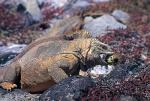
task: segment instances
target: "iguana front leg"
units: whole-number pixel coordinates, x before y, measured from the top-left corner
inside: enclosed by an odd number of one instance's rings
[[[73,54],[60,54],[57,56],[56,57],[55,63],[53,63],[50,67],[49,65],[48,71],[49,75],[54,79],[56,83],[66,78],[71,75],[73,75],[80,72],[78,72],[78,68],[77,64],[78,60]]]
[[[12,89],[17,87],[17,85],[13,83],[9,82],[4,82],[0,84],[0,86],[4,89],[8,91],[11,91]]]
[[[68,76],[62,69],[58,67],[53,67],[55,68],[48,69],[49,76],[50,75],[53,79],[56,83],[57,83],[62,80],[68,77]]]
[[[89,72],[85,71],[80,70],[79,73],[80,76],[88,77],[88,73]]]

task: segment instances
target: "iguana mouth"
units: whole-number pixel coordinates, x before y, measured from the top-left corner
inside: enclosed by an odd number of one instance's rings
[[[118,64],[119,58],[116,54],[112,54],[110,55],[111,54],[106,55],[105,60],[105,62],[109,65],[115,65],[117,62]]]
[[[117,63],[119,59],[116,54],[115,54],[112,52],[107,52],[100,54],[100,57],[102,61],[102,62],[108,65],[112,65]]]

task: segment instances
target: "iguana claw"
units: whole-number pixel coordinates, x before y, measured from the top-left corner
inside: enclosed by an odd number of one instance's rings
[[[17,87],[17,85],[10,82],[4,82],[0,84],[0,86],[4,89],[8,91],[11,91],[12,89]]]

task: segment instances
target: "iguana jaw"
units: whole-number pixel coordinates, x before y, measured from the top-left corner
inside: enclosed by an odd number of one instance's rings
[[[119,56],[117,54],[113,53],[111,54],[101,54],[100,56],[102,61],[108,65],[113,65],[117,63],[118,63],[119,59]]]
[[[113,51],[112,53],[110,52],[106,53],[101,53],[100,56],[100,62],[103,64],[107,64],[107,60],[108,56],[109,56],[113,55]]]

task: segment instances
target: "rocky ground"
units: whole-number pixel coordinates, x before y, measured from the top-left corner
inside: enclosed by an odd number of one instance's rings
[[[36,20],[30,17],[35,15],[31,13],[34,9],[29,9],[21,5],[26,5],[26,0],[18,1],[20,0],[14,0],[6,1],[2,0],[0,3],[0,65],[2,66],[7,64],[18,54],[30,43],[34,40],[44,35],[48,35],[51,29],[55,28],[53,32],[57,31],[57,27],[61,27],[54,24],[65,18],[68,18],[72,16],[80,16],[82,19],[82,25],[80,29],[84,29],[91,33],[93,38],[94,36],[101,41],[111,46],[114,51],[119,55],[119,62],[114,65],[115,69],[110,71],[110,73],[103,72],[98,73],[102,75],[95,79],[87,77],[73,77],[66,79],[55,85],[49,88],[48,90],[41,94],[30,94],[19,89],[16,89],[12,91],[6,91],[0,88],[0,101],[54,101],[109,101],[150,101],[150,64],[149,66],[150,58],[150,17],[149,13],[150,9],[150,4],[149,0],[83,0],[44,0],[38,0],[38,3],[41,15],[43,19],[38,21],[34,21]],[[31,12],[30,16],[25,13],[27,10],[30,14]],[[101,69],[94,69],[99,71],[103,68],[97,67]],[[105,71],[108,71],[107,67]]]

